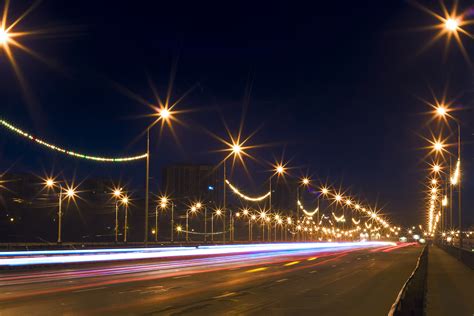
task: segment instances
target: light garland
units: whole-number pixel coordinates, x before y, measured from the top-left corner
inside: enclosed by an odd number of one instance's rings
[[[352,222],[356,225],[360,224],[360,218],[358,221],[353,218],[352,217]]]
[[[115,157],[117,158],[105,157],[93,156],[79,153],[61,148],[52,144],[35,137],[32,135],[18,128],[4,120],[0,120],[0,125],[19,135],[47,148],[51,150],[65,154],[71,156],[88,160],[103,162],[127,162],[137,160],[145,159],[148,155],[146,153],[135,156],[127,157]]]
[[[271,192],[268,192],[264,195],[257,197],[252,197],[245,195],[242,193],[227,180],[225,180],[226,184],[230,187],[235,194],[248,201],[258,202],[263,200],[270,196]]]
[[[342,215],[339,217],[338,218],[334,212],[332,214],[334,218],[336,221],[337,222],[345,222],[345,218],[344,215]]]
[[[319,207],[318,207],[312,212],[308,212],[303,206],[302,204],[298,199],[297,203],[299,207],[304,213],[306,215],[310,217],[314,216],[319,210]]]

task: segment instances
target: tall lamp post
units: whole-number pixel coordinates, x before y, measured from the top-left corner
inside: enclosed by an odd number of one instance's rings
[[[214,218],[215,216],[219,217],[222,216],[222,210],[220,209],[218,209],[214,211],[211,216],[211,240],[213,243],[214,239]]]
[[[194,205],[188,210],[186,212],[186,242],[190,241],[189,240],[189,212],[193,213],[194,214],[198,212],[198,211],[202,206],[203,205],[199,202]]]
[[[146,159],[146,173],[145,178],[146,176],[145,187],[145,220],[144,241],[145,245],[148,241],[148,229],[149,225],[148,221],[149,211],[149,190],[150,156],[150,129],[154,126],[155,122],[147,128],[146,133],[146,150],[147,154]],[[158,117],[157,121],[165,122],[169,124],[172,118],[172,114],[171,110],[167,107],[163,107],[158,110]]]
[[[119,202],[122,196],[122,190],[121,188],[117,188],[113,190],[113,195],[115,199],[115,230],[114,228],[115,234],[115,241],[117,244],[118,240],[118,226],[119,228],[118,222],[118,218]]]
[[[77,196],[77,192],[75,187],[69,186],[65,186],[68,188],[64,189],[60,183],[55,183],[54,179],[47,179],[45,183],[46,188],[51,189],[55,189],[53,188],[57,185],[59,187],[58,198],[58,224],[57,243],[61,243],[62,241],[62,219],[63,215],[62,208],[63,194],[65,194],[65,197],[69,200],[73,199]]]
[[[127,195],[126,195],[122,197],[121,202],[125,207],[124,227],[124,240],[125,244],[127,242],[128,224],[128,206],[130,201]]]
[[[458,222],[460,233],[460,240],[459,238],[460,246],[461,250],[463,246],[462,229],[462,211],[461,188],[461,169],[460,171],[461,163],[461,129],[460,124],[458,120],[452,116],[448,114],[448,110],[445,105],[441,104],[436,107],[436,113],[438,116],[447,120],[448,117],[452,119],[456,123],[457,127],[457,152],[458,156],[455,169],[454,168],[454,173],[450,177],[450,184],[453,186],[458,186]],[[451,203],[452,206],[452,200]]]
[[[285,164],[281,164],[281,163],[274,166],[273,174],[270,176],[269,181],[269,193],[270,191],[269,200],[269,210],[271,213],[272,209],[272,194],[273,196],[272,187],[272,180],[275,175],[276,175],[279,177],[285,174],[286,172]]]

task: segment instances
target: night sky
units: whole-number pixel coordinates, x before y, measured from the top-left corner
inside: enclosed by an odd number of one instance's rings
[[[172,72],[176,74],[172,91],[172,101],[191,91],[175,109],[187,111],[178,117],[184,124],[174,124],[179,146],[166,128],[159,141],[157,128],[152,135],[152,175],[158,179],[164,165],[181,162],[217,163],[224,154],[213,152],[223,146],[205,131],[225,137],[224,120],[235,133],[245,111],[244,136],[260,129],[249,143],[269,145],[249,152],[259,161],[248,163],[253,178],[246,177],[241,167],[236,165],[233,177],[244,188],[257,190],[271,167],[266,163],[284,156],[296,177],[306,173],[334,185],[381,207],[399,224],[425,223],[423,184],[428,173],[424,161],[426,143],[420,136],[430,137],[429,130],[440,131],[438,124],[428,124],[430,108],[418,98],[431,99],[430,89],[440,96],[447,85],[449,97],[458,97],[456,106],[464,109],[453,114],[462,121],[464,168],[464,213],[472,220],[471,203],[472,181],[472,80],[471,69],[456,45],[451,45],[445,58],[443,40],[422,51],[435,32],[416,29],[438,21],[406,1],[221,1],[59,1],[45,0],[19,25],[17,30],[50,29],[47,34],[22,38],[20,42],[48,60],[43,62],[15,48],[15,57],[29,87],[23,90],[2,51],[0,58],[0,116],[44,139],[74,150],[103,156],[130,155],[144,152],[145,140],[142,134],[152,119],[144,117],[152,110],[126,94],[124,87],[153,103],[153,93],[149,81],[165,97]],[[98,176],[129,178],[138,188],[144,181],[144,162],[137,162],[121,165],[104,165],[61,156],[21,139],[3,129],[0,133],[0,166],[2,170],[29,171],[39,174],[53,169],[82,178]],[[10,15],[16,18],[30,4],[13,0]],[[464,42],[468,53],[474,52],[474,44],[465,37]],[[439,4],[426,0],[423,4],[439,12]],[[469,4],[461,1],[460,6],[466,9]]]

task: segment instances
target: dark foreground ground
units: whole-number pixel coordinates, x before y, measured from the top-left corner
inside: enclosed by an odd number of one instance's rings
[[[137,315],[149,314],[170,315],[177,314],[212,315],[216,314],[241,315],[386,315],[400,290],[414,268],[422,247],[416,246],[402,247],[385,247],[352,251],[336,251],[323,254],[299,253],[268,256],[264,254],[244,254],[220,257],[194,258],[156,262],[145,262],[104,264],[100,266],[36,271],[12,272],[0,271],[0,315]]]

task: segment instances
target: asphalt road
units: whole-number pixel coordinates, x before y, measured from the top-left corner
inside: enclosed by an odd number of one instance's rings
[[[40,271],[12,272],[0,272],[0,315],[56,315],[60,314],[77,315],[178,315],[182,314],[205,315],[225,314],[234,315],[386,315],[402,286],[414,268],[421,248],[417,246],[399,247],[385,247],[360,250],[340,250],[317,254],[309,252],[245,254],[145,262],[103,264],[99,266],[64,269],[49,269]]]

